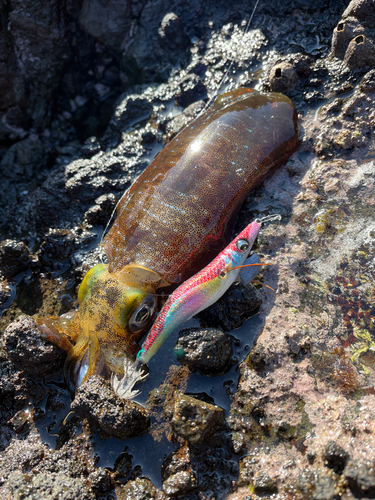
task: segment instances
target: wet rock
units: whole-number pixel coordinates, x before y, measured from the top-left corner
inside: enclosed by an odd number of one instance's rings
[[[346,452],[343,448],[333,441],[329,441],[326,446],[323,457],[325,461],[326,466],[333,470],[336,474],[341,474],[348,460],[349,456],[348,452]]]
[[[106,495],[112,490],[114,486],[111,473],[107,470],[102,468],[98,468],[90,474],[90,479],[91,487],[96,494],[97,495]]]
[[[344,62],[349,68],[354,69],[361,69],[369,66],[373,66],[375,62],[375,46],[373,42],[368,38],[362,34],[355,37],[349,44],[347,50],[345,54]]]
[[[201,444],[194,444],[186,442],[168,457],[164,460],[162,468],[163,489],[166,494],[165,484],[173,497],[196,499],[193,493],[191,498],[187,492],[197,489],[201,492],[206,492],[209,494],[213,491],[222,492],[227,491],[231,484],[238,476],[238,467],[229,448],[228,448],[225,436],[223,434],[215,440],[209,443]]]
[[[125,451],[117,458],[114,464],[114,467],[116,476],[116,480],[121,481],[126,479],[131,471],[132,467],[132,456],[128,453]]]
[[[115,437],[122,439],[143,435],[148,430],[150,423],[150,418],[147,410],[140,405],[132,401],[119,398],[110,386],[109,382],[98,376],[91,376],[78,390],[75,398],[71,406],[76,415],[87,419],[91,425],[95,426],[99,436],[103,439],[110,437]]]
[[[321,474],[321,473],[315,470],[314,471],[301,474],[298,478],[297,485],[301,492],[305,495],[304,498],[314,500],[337,500],[340,498],[336,493],[334,480],[330,476]]]
[[[190,40],[184,32],[181,25],[179,17],[173,13],[168,13],[163,17],[159,31],[159,35],[161,40],[162,46],[170,50],[181,49],[185,49],[189,44]]]
[[[52,473],[62,473],[74,478],[87,479],[91,479],[91,474],[94,474],[93,483],[98,481],[97,473],[98,469],[95,464],[96,460],[92,442],[90,436],[90,432],[84,428],[82,432],[77,436],[73,435],[73,437],[67,441],[60,448],[53,452],[46,453],[38,467],[41,472]]]
[[[147,118],[150,116],[153,108],[151,103],[147,100],[143,98],[136,96],[130,95],[121,101],[120,105],[116,109],[113,117],[111,120],[110,125],[115,125],[116,129],[123,131],[135,121],[138,122]]]
[[[168,121],[166,130],[168,139],[171,139],[187,125],[187,124],[198,116],[200,112],[202,112],[205,106],[204,101],[199,101],[193,103],[183,110],[183,113],[178,115],[172,121]]]
[[[26,498],[31,500],[43,498],[54,500],[74,500],[78,498],[85,500],[95,500],[95,495],[89,489],[83,480],[75,479],[60,473],[50,474],[46,473],[30,474],[23,474],[20,472],[14,472],[9,476],[8,480],[2,488],[2,492],[5,498],[11,498],[15,500],[21,500]]]
[[[266,368],[268,360],[268,354],[264,346],[260,343],[255,345],[248,356],[247,361],[252,368],[257,372],[262,372]]]
[[[163,484],[163,491],[169,496],[178,496],[185,495],[197,488],[197,480],[195,476],[188,471],[180,471],[173,475],[168,478]]]
[[[149,479],[145,478],[139,478],[130,481],[129,480],[125,486],[121,486],[121,488],[116,490],[116,493],[118,493],[118,498],[121,500],[146,500],[150,499],[164,500],[164,495],[160,497],[160,492],[152,483]]]
[[[107,47],[119,51],[125,35],[129,28],[131,23],[131,1],[113,0],[104,3],[99,0],[84,0],[80,13],[79,20],[81,27],[88,33],[98,40]]]
[[[20,434],[24,432],[28,429],[29,425],[29,414],[22,410],[18,412],[14,416],[9,422],[12,426],[14,430],[17,434]]]
[[[351,1],[345,10],[342,16],[345,19],[349,17],[355,17],[364,24],[373,28],[375,24],[375,8],[374,3],[370,0],[351,0]]]
[[[238,454],[242,452],[246,445],[245,437],[243,433],[241,432],[233,432],[231,435],[232,442],[232,446],[234,453]]]
[[[5,240],[0,243],[0,267],[2,275],[7,279],[11,279],[23,271],[29,268],[32,261],[32,256],[27,246],[22,242],[11,240]]]
[[[120,141],[121,137],[121,133],[136,123],[149,118],[153,109],[152,105],[148,100],[136,95],[130,95],[121,100],[114,113],[110,121],[107,129],[100,141],[102,148],[105,149],[109,147],[115,147]]]
[[[371,70],[364,76],[360,84],[360,88],[361,92],[367,93],[371,93],[375,92],[375,70]]]
[[[34,179],[42,169],[46,167],[48,162],[48,156],[42,143],[37,137],[32,136],[16,143],[10,147],[3,158],[0,163],[0,173],[6,177],[9,177],[14,180],[18,177],[22,181]]]
[[[254,480],[254,492],[259,495],[270,495],[274,494],[278,492],[276,481],[269,476],[266,472],[262,472],[264,473],[257,474]]]
[[[346,466],[343,472],[343,474],[348,484],[351,491],[356,498],[375,498],[375,470],[373,464],[350,461]]]
[[[198,75],[194,74],[188,74],[184,78],[180,84],[180,88],[178,93],[176,97],[176,103],[184,108],[197,101],[205,98],[207,94],[206,89],[201,79]]]
[[[198,316],[205,326],[218,327],[228,331],[239,327],[250,317],[258,312],[262,302],[256,289],[251,285],[244,286],[242,285],[234,285],[214,304],[205,310],[201,312]]]
[[[29,473],[34,467],[38,467],[45,458],[49,456],[50,452],[47,445],[42,444],[40,437],[32,434],[23,440],[15,439],[12,440],[6,450],[2,452],[0,460],[0,472],[1,482],[4,483],[10,475],[15,472]]]
[[[175,452],[170,455],[165,459],[163,463],[161,472],[163,481],[166,481],[169,477],[174,475],[179,472],[183,471],[187,471],[191,470],[191,464],[190,449],[188,445],[184,444]]]
[[[118,200],[114,194],[109,193],[101,196],[95,201],[95,205],[91,207],[85,214],[85,219],[89,224],[96,225],[100,225],[105,226],[109,221]]]
[[[4,279],[0,274],[0,311],[4,310],[6,306],[7,301],[11,302],[12,292],[11,288],[10,286],[6,279]]]
[[[296,72],[291,64],[284,62],[275,65],[271,70],[269,78],[270,86],[271,91],[275,92],[286,93],[293,89],[297,83],[299,78]]]
[[[17,107],[22,121],[22,112],[27,115],[35,127],[41,127],[49,121],[49,115],[51,111],[51,100],[59,85],[65,68],[71,57],[71,52],[68,41],[67,30],[68,19],[58,0],[48,0],[41,2],[24,2],[20,0],[13,0],[11,4],[11,11],[7,13],[7,26],[13,38],[13,49],[17,56],[17,60],[22,62],[18,70],[14,66],[12,70],[17,74],[22,73],[22,88],[16,78],[15,94],[20,91],[27,96],[22,106]]]
[[[76,247],[75,237],[72,231],[68,230],[54,229],[50,229],[48,233],[45,237],[45,240],[42,245],[39,254],[39,261],[43,267],[49,270],[54,270],[58,271],[63,269],[67,266],[69,257],[72,255]]]
[[[86,158],[90,158],[101,151],[101,148],[100,143],[97,138],[93,136],[85,140],[81,151],[83,156]]]
[[[348,18],[341,20],[335,28],[333,32],[332,43],[332,54],[336,57],[340,59],[344,59],[349,43],[358,35],[365,34],[365,29],[359,22],[356,18],[348,17]]]
[[[213,375],[223,372],[229,366],[233,353],[233,338],[218,329],[213,329],[190,328],[179,333],[178,341],[174,349],[178,360],[181,364],[189,367],[190,371],[199,371],[200,373]]]
[[[3,339],[5,351],[8,357],[17,368],[30,375],[36,376],[40,376],[53,373],[61,368],[66,355],[61,349],[56,346],[49,343],[42,339],[41,332],[37,327],[35,320],[29,316],[23,315],[17,321],[10,324],[5,330]]]
[[[185,395],[179,392],[175,392],[175,403],[172,421],[172,427],[175,433],[192,443],[202,443],[206,440],[220,433],[225,427],[225,419],[224,410],[216,405],[212,405]]]

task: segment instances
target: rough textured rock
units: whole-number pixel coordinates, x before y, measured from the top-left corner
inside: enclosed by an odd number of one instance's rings
[[[341,474],[347,462],[349,457],[349,453],[342,448],[342,447],[338,445],[333,441],[329,441],[326,447],[324,452],[324,456],[325,464],[337,474]]]
[[[49,474],[45,473],[40,473],[36,475],[31,474],[23,474],[19,472],[15,472],[10,475],[6,484],[2,491],[6,498],[11,498],[16,500],[46,498],[53,500],[73,500],[79,498],[83,500],[95,500],[94,493],[90,491],[82,480],[70,478],[70,477],[60,473]]]
[[[40,376],[53,373],[60,369],[65,359],[66,355],[61,349],[43,340],[41,333],[34,319],[27,316],[21,316],[17,321],[9,325],[5,331],[3,338],[4,348],[8,357],[16,367],[30,375],[36,376]]]
[[[218,407],[177,392],[175,396],[175,402],[172,423],[172,428],[177,435],[182,437],[190,442],[195,444],[202,443],[222,431],[225,426],[225,418],[223,409]]]
[[[103,3],[98,0],[84,0],[79,15],[79,21],[82,28],[88,33],[100,41],[104,45],[115,50],[120,50],[125,36],[131,25],[131,1],[115,0],[110,0],[110,2]]]
[[[292,65],[284,62],[285,63],[276,64],[271,70],[269,78],[270,82],[270,87],[271,91],[275,92],[286,93],[293,89],[296,84],[298,80],[298,76]]]
[[[165,381],[152,395],[163,402],[153,412],[151,434],[136,441],[141,458],[124,456],[127,443],[115,451],[114,441],[93,444],[92,451],[80,438],[80,419],[68,415],[70,400],[61,380],[42,384],[38,378],[19,372],[5,356],[0,357],[0,440],[3,481],[13,473],[63,475],[81,482],[97,496],[124,490],[122,498],[167,498],[166,494],[145,479],[135,478],[150,469],[157,479],[163,455],[156,460],[149,450],[160,451],[165,435],[182,441],[175,452],[168,447],[164,483],[183,493],[197,477],[196,490],[180,495],[189,500],[207,497],[223,500],[275,496],[282,498],[370,498],[373,494],[374,373],[373,249],[374,245],[374,150],[375,96],[374,71],[366,65],[372,60],[359,52],[374,42],[374,2],[367,0],[346,1],[298,0],[259,2],[248,32],[244,29],[255,2],[203,3],[196,1],[133,1],[128,18],[128,3],[112,2],[102,8],[100,1],[22,2],[10,0],[0,5],[0,160],[3,171],[0,184],[0,229],[2,238],[24,243],[39,260],[26,258],[30,271],[10,294],[5,279],[3,297],[9,306],[3,315],[1,331],[22,313],[56,314],[73,302],[83,273],[100,258],[94,239],[78,236],[79,229],[86,234],[87,224],[104,224],[116,201],[164,144],[204,108],[206,102],[193,100],[241,85],[270,90],[276,81],[276,69],[292,65],[292,82],[283,87],[298,109],[302,138],[298,153],[247,198],[234,232],[255,218],[274,213],[282,215],[281,224],[262,228],[255,251],[271,265],[259,274],[264,286],[255,316],[237,334],[256,341],[248,359],[240,364],[238,390],[228,399],[224,388],[237,386],[235,369],[217,378],[203,379],[200,374],[189,375],[187,368],[170,368]],[[190,380],[203,381],[205,391],[217,401],[226,398],[230,439],[222,432],[200,445],[185,443],[171,431],[174,389],[188,391]],[[219,326],[229,331],[242,324],[251,313],[247,293],[236,288],[204,320],[207,327]],[[109,447],[117,480],[94,463],[95,452],[102,457]],[[163,378],[171,359],[168,355],[155,365],[155,386]],[[108,12],[90,25],[82,12],[83,7]],[[60,449],[35,443],[36,428]],[[185,107],[184,113],[174,104],[177,95]],[[229,68],[228,81],[220,87],[220,81]],[[121,419],[117,398],[114,414]]]
[[[24,243],[13,240],[3,240],[0,245],[0,273],[6,278],[11,279],[21,272],[27,270],[32,261],[32,257],[28,247]]]
[[[212,327],[218,327],[228,331],[240,327],[248,318],[257,313],[262,302],[258,292],[252,285],[242,286],[244,285],[234,285],[214,304],[207,309],[201,312],[198,317],[201,319],[204,325]]]
[[[188,366],[191,371],[198,371],[204,374],[214,375],[223,372],[230,364],[233,353],[233,338],[217,329],[208,329],[192,328],[190,329],[181,331],[176,345],[174,349],[178,360],[183,365]]]
[[[99,436],[103,439],[110,437],[116,437],[119,439],[126,439],[130,437],[140,436],[146,432],[150,424],[150,419],[147,410],[138,404],[132,401],[119,398],[114,392],[109,383],[101,377],[95,376],[91,376],[79,389],[73,402],[71,408],[75,411],[76,415],[87,419],[92,426],[95,426]]]
[[[146,478],[137,478],[134,480],[129,481],[126,485],[116,489],[116,492],[120,500],[140,500],[147,499],[164,500],[164,495],[160,495],[160,493],[150,480]]]

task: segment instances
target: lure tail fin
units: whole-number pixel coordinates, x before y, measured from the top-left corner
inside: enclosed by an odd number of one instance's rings
[[[133,390],[134,386],[139,382],[145,380],[149,374],[147,370],[146,365],[137,359],[134,364],[130,359],[126,357],[124,359],[124,374],[123,378],[119,379],[116,374],[112,374],[111,379],[111,384],[114,390],[119,397],[126,399],[132,399],[139,395],[140,391],[136,390],[136,391]]]

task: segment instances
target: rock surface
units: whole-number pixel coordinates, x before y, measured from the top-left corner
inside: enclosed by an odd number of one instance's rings
[[[213,437],[215,433],[219,433],[225,426],[225,420],[224,411],[216,405],[212,405],[197,399],[181,394],[176,393],[172,423],[172,427],[174,431],[178,436],[182,437],[191,443],[196,444],[206,442],[209,438]]]
[[[208,329],[193,328],[180,331],[178,340],[174,350],[180,363],[189,367],[190,371],[198,371],[201,373],[211,375],[219,374],[229,367],[233,352],[233,339],[228,335],[217,329]]]
[[[0,250],[1,307],[6,306],[1,323],[0,384],[0,474],[2,493],[14,499],[25,490],[29,497],[92,498],[115,494],[120,498],[171,498],[233,500],[249,498],[344,499],[375,497],[373,436],[375,400],[373,284],[374,280],[375,88],[374,70],[375,20],[374,2],[367,0],[310,2],[302,0],[259,2],[248,32],[244,29],[255,2],[205,3],[198,1],[97,1],[39,2],[10,0],[0,5],[0,142],[0,232],[6,242]],[[119,401],[104,382],[82,390],[73,406],[81,417],[69,415],[71,401],[62,378],[42,382],[39,376],[49,371],[54,347],[43,346],[32,323],[27,330],[13,324],[4,336],[5,328],[22,314],[58,315],[74,307],[81,276],[100,259],[99,240],[91,225],[105,225],[121,195],[168,140],[204,108],[203,98],[239,85],[286,92],[298,109],[302,139],[298,153],[248,197],[236,223],[235,233],[255,218],[278,212],[282,223],[262,228],[255,249],[262,261],[273,264],[259,273],[262,289],[235,287],[218,303],[199,317],[203,328],[221,327],[236,337],[236,327],[257,341],[240,367],[238,389],[230,401],[223,387],[236,387],[236,371],[207,379],[182,367],[171,367],[160,389],[156,387],[168,369],[163,360],[148,382],[151,432],[116,448],[119,438],[146,430],[149,416],[138,407]],[[204,436],[199,408],[224,402],[226,412],[198,445],[191,441],[198,435]],[[201,380],[208,404],[188,397],[190,380]],[[183,422],[180,401],[187,401],[192,420]],[[94,425],[104,437],[117,435],[118,440],[95,442]],[[108,468],[96,463],[96,453],[109,463]],[[229,70],[225,87],[218,83]],[[125,423],[128,405],[133,419]],[[255,311],[258,316],[244,323]]]
[[[27,316],[21,316],[18,320],[9,325],[4,332],[3,341],[5,352],[16,368],[27,373],[34,376],[41,376],[53,373],[62,368],[66,355],[60,348],[42,339],[41,334],[34,319]]]
[[[99,436],[103,439],[111,437],[115,437],[119,439],[125,439],[129,437],[139,436],[147,432],[150,424],[148,411],[140,405],[132,401],[119,398],[114,392],[109,383],[101,377],[96,376],[92,376],[80,387],[73,402],[71,407],[77,416],[87,419],[92,426],[95,426]]]

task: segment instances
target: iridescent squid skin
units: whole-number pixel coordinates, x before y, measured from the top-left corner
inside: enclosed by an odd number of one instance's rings
[[[77,387],[92,374],[100,374],[108,378],[115,374],[120,379],[124,372],[124,359],[134,359],[139,348],[137,343],[148,330],[160,306],[156,297],[165,286],[169,291],[188,279],[212,261],[229,243],[234,222],[246,195],[289,158],[296,151],[298,144],[298,123],[296,110],[288,98],[280,94],[259,92],[249,89],[239,89],[219,96],[210,108],[182,131],[167,145],[124,195],[117,206],[117,217],[104,241],[104,249],[108,257],[108,265],[101,264],[90,270],[84,278],[78,293],[79,309],[59,318],[41,318],[38,323],[44,337],[66,350],[68,354],[65,370],[66,377]]]

